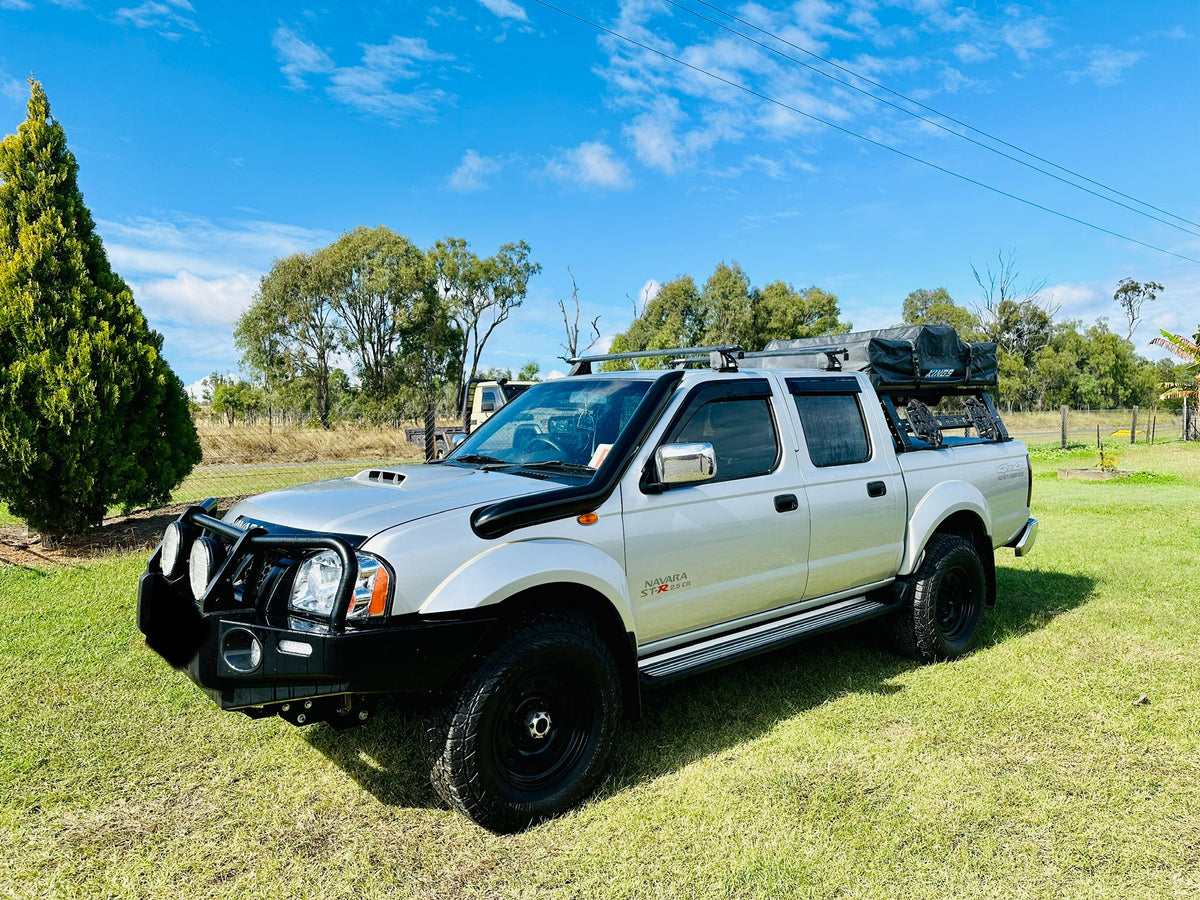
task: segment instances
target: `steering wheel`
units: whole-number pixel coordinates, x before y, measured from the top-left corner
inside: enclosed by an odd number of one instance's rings
[[[547,435],[540,434],[530,440],[525,449],[530,452],[542,450],[548,450],[560,454],[565,453],[561,447],[557,442]]]

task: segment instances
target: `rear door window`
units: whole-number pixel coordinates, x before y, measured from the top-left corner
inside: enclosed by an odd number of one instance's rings
[[[789,379],[788,384],[798,411],[809,456],[815,467],[826,467],[862,463],[871,459],[871,447],[859,400],[860,396],[857,381],[851,378],[831,379]]]

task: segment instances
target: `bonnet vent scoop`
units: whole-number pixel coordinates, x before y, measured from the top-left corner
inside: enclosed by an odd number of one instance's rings
[[[403,473],[386,470],[367,470],[359,476],[370,482],[395,486],[400,486],[404,481],[406,477]]]

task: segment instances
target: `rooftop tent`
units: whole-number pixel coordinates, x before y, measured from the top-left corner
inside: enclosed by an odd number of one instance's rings
[[[918,325],[809,338],[771,341],[764,350],[777,353],[755,362],[765,368],[825,367],[830,347],[846,350],[842,369],[868,373],[877,389],[898,390],[978,389],[997,386],[998,380],[996,346],[994,342],[962,342],[950,325]]]

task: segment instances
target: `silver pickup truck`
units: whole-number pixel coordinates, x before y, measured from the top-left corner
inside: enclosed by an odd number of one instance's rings
[[[445,800],[491,830],[513,831],[570,808],[586,797],[603,773],[620,719],[638,717],[643,689],[856,622],[878,618],[900,652],[925,660],[953,658],[973,649],[986,608],[995,603],[994,549],[1030,550],[1037,528],[1030,514],[1031,472],[1025,447],[1009,438],[985,390],[973,385],[969,366],[925,366],[913,340],[914,378],[900,388],[849,366],[846,347],[818,348],[818,368],[788,367],[810,351],[792,346],[756,355],[718,347],[712,366],[693,367],[702,354],[682,353],[675,369],[590,373],[592,359],[577,360],[571,377],[536,385],[507,404],[443,460],[420,466],[370,469],[350,478],[276,491],[240,502],[219,519],[211,502],[192,508],[169,527],[140,581],[138,617],[149,644],[226,709],[341,727],[366,721],[380,694],[420,700],[429,713],[425,747],[432,783]]]

